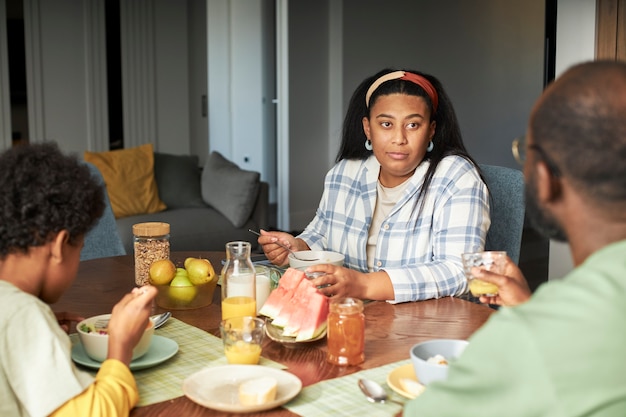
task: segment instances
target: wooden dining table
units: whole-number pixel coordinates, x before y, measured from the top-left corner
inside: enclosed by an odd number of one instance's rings
[[[365,361],[357,366],[336,366],[326,362],[326,339],[296,347],[281,344],[266,337],[263,346],[263,356],[286,366],[286,370],[300,378],[304,387],[326,380],[408,359],[411,346],[422,341],[437,338],[466,339],[484,323],[494,311],[488,307],[453,297],[446,297],[432,300],[395,304],[377,301],[366,303],[364,310],[365,316]],[[70,311],[86,317],[111,312],[112,307],[135,286],[134,273],[134,256],[128,255],[81,261],[76,279],[73,284],[57,303],[52,305],[53,311]],[[191,417],[225,415],[225,413],[206,408],[193,402],[184,396],[171,400],[136,408],[132,411],[131,416],[166,416],[171,415]],[[219,323],[221,319],[220,287],[216,288],[211,305],[191,310],[171,310],[173,317],[219,337]],[[221,269],[225,252],[172,252],[170,257],[177,266],[181,266],[187,257],[201,257],[209,259],[218,273]],[[278,416],[292,416],[296,415],[281,406],[273,410],[249,415]],[[155,312],[165,311],[156,305]]]

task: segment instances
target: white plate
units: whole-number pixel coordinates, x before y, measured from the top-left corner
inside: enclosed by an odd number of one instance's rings
[[[326,335],[327,330],[326,328],[317,336],[311,339],[300,341],[296,341],[296,337],[290,336],[282,336],[283,329],[280,327],[272,325],[272,321],[268,318],[266,322],[266,335],[272,340],[279,343],[286,345],[296,345],[309,343],[317,341],[323,339]]]
[[[409,363],[394,369],[388,374],[387,379],[387,383],[392,390],[404,397],[411,399],[416,397],[403,389],[400,383],[400,378],[408,378],[413,380],[417,382],[418,381],[415,373],[413,365]]]
[[[183,383],[183,392],[189,399],[198,404],[211,409],[228,412],[253,412],[267,410],[280,406],[295,397],[300,391],[302,387],[301,381],[297,376],[285,371],[259,365],[227,365],[216,367],[209,367],[195,373],[185,379]],[[241,404],[238,397],[238,388],[240,384],[250,379],[267,376],[275,378],[277,382],[277,393],[274,401],[262,405],[246,406]]]
[[[177,353],[178,349],[178,345],[175,341],[165,337],[154,335],[150,346],[146,354],[130,363],[129,367],[131,371],[145,369],[159,364],[169,359]],[[99,369],[102,363],[91,359],[86,353],[81,343],[77,342],[72,349],[71,356],[75,363],[94,369]]]

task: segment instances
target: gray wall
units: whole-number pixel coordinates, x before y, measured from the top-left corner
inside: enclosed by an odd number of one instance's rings
[[[313,217],[322,192],[324,175],[330,166],[327,156],[329,152],[328,123],[329,79],[329,6],[329,0],[321,0],[309,2],[289,2],[289,133],[290,185],[289,190],[290,212],[290,228],[303,228]]]
[[[333,163],[329,155],[336,155],[338,138],[328,136],[335,132],[339,136],[339,128],[330,124],[326,111],[329,105],[330,86],[342,85],[343,112],[355,87],[366,77],[385,67],[412,68],[433,74],[441,80],[454,103],[466,144],[471,154],[481,163],[495,164],[518,168],[510,153],[511,140],[525,132],[527,118],[533,103],[543,90],[544,0],[444,0],[440,1],[412,0],[343,0],[341,27],[341,38],[328,39],[329,22],[334,25],[329,1],[289,2],[290,32],[290,122],[291,176],[290,197],[292,230],[304,227],[313,216],[321,195],[323,176]],[[341,74],[327,70],[337,66],[327,57],[337,41],[342,43]]]

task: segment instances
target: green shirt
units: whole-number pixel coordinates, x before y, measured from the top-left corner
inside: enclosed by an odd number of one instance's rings
[[[553,417],[598,416],[625,417],[626,410],[626,240],[600,249],[562,280],[550,282],[540,287],[528,302],[517,307],[503,308],[470,338],[470,343],[461,358],[451,365],[447,381],[430,384],[423,395],[407,403],[404,415],[420,417],[471,416],[548,416]]]

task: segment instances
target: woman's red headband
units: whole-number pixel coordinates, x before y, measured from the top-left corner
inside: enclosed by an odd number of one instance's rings
[[[430,82],[423,76],[413,73],[402,71],[396,71],[384,75],[375,80],[369,88],[367,92],[365,100],[366,102],[366,106],[369,107],[369,102],[372,94],[381,84],[387,81],[398,79],[407,80],[423,88],[431,100],[434,112],[437,112],[438,102],[438,96],[436,90]]]

